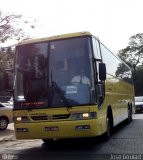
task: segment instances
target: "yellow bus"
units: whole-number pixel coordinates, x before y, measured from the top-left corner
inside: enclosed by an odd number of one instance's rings
[[[14,110],[13,108],[15,133],[17,139],[41,139],[46,143],[52,142],[53,140],[58,139],[84,137],[93,137],[103,135],[107,139],[110,137],[112,128],[124,120],[131,122],[132,120],[132,115],[134,104],[134,88],[132,82],[132,74],[130,68],[101,43],[98,39],[89,32],[81,32],[77,33],[73,33],[55,36],[46,38],[26,40],[20,43],[16,46],[16,50],[14,70]]]

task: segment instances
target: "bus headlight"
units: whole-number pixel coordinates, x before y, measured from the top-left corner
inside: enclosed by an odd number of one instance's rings
[[[89,118],[90,116],[90,114],[88,113],[83,113],[82,116],[84,118]]]
[[[16,121],[22,121],[22,117],[16,117]]]
[[[74,113],[71,115],[71,119],[77,120],[84,119],[93,119],[97,118],[97,113],[95,112],[87,112],[83,113]]]
[[[28,116],[16,116],[18,117],[14,117],[14,122],[29,122],[30,120]]]

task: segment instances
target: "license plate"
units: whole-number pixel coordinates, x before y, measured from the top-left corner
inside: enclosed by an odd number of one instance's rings
[[[59,127],[57,126],[47,126],[49,127],[45,127],[45,131],[59,131]]]

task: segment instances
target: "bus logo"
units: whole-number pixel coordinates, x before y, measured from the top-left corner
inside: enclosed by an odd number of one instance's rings
[[[53,120],[53,116],[52,115],[48,115],[47,118],[49,120]]]

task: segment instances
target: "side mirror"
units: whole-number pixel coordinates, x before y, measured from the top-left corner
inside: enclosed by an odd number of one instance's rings
[[[99,78],[101,81],[105,81],[106,79],[106,67],[105,63],[99,63]]]
[[[13,69],[7,69],[6,71],[5,69],[4,76],[4,86],[6,91],[12,92],[13,90]]]

